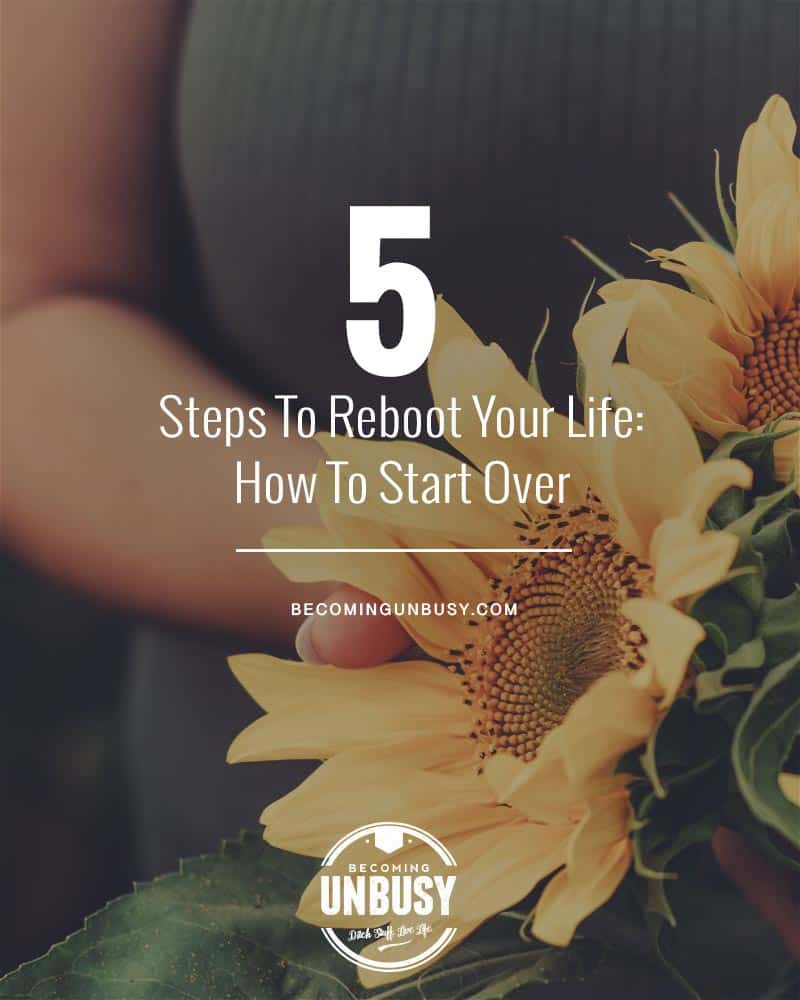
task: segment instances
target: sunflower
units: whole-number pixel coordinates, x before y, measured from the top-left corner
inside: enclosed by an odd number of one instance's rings
[[[388,505],[377,500],[378,469],[385,458],[414,462],[418,471],[453,472],[458,461],[427,446],[321,438],[330,456],[348,461],[370,481],[365,504],[351,508],[322,497],[323,528],[273,530],[264,541],[270,548],[446,548],[447,554],[289,554],[272,557],[288,578],[297,581],[339,579],[388,601],[483,601],[502,594],[518,613],[469,620],[408,614],[402,622],[428,658],[356,671],[302,664],[257,654],[233,657],[231,669],[267,713],[242,732],[229,749],[230,762],[302,758],[324,761],[305,782],[264,811],[265,839],[278,847],[321,858],[342,835],[367,822],[395,820],[419,825],[447,843],[458,861],[460,875],[451,906],[462,938],[491,915],[516,903],[554,871],[535,910],[533,932],[543,941],[566,945],[580,921],[611,896],[631,864],[630,815],[625,776],[614,774],[618,758],[644,741],[679,690],[703,628],[680,608],[681,599],[716,584],[729,571],[738,543],[725,532],[702,532],[707,508],[726,487],[749,483],[749,470],[737,460],[703,463],[692,429],[667,393],[641,372],[620,364],[589,372],[589,385],[607,383],[617,401],[647,415],[645,429],[628,440],[572,437],[567,419],[557,415],[546,439],[481,437],[471,395],[517,409],[546,405],[496,345],[484,346],[449,305],[439,299],[435,341],[428,368],[435,403],[457,402],[462,408],[461,436],[450,441],[476,467],[471,503],[445,506]],[[563,506],[488,505],[480,486],[481,470],[494,458],[518,473],[569,471],[571,494]],[[318,886],[311,883],[297,913],[310,922],[321,923]],[[571,547],[570,555],[465,551],[525,547]]]
[[[767,101],[757,120],[748,127],[741,143],[736,180],[736,226],[728,223],[734,254],[711,242],[688,242],[672,250],[654,249],[649,256],[686,281],[689,291],[654,281],[620,280],[605,285],[598,294],[607,302],[621,302],[637,296],[643,288],[649,291],[631,315],[626,340],[629,362],[665,385],[696,427],[718,439],[731,432],[760,429],[777,420],[787,429],[800,425],[793,417],[800,414],[800,161],[793,151],[797,127],[787,102],[777,94]],[[789,482],[800,458],[800,435],[794,434],[776,442],[776,462],[780,479]]]

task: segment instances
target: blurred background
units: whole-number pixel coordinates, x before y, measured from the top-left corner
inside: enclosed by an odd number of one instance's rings
[[[128,630],[124,619],[47,580],[8,555],[0,554],[0,575],[4,597],[0,619],[4,655],[3,690],[0,699],[0,798],[3,820],[0,824],[0,880],[6,917],[0,941],[0,974],[37,955],[81,925],[82,918],[115,896],[129,891],[131,876],[131,838],[118,717]]]

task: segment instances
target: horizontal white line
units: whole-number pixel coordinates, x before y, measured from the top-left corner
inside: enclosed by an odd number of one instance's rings
[[[236,548],[236,553],[297,554],[305,553],[316,554],[360,554],[367,553],[390,554],[396,553],[425,554],[443,554],[447,553],[474,554],[502,553],[509,554],[552,553],[572,553],[572,548],[409,548],[392,548]]]

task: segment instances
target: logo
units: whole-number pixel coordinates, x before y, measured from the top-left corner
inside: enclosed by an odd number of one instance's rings
[[[457,928],[451,922],[451,901],[456,882],[456,862],[452,854],[432,835],[417,827],[396,823],[377,823],[360,827],[339,840],[322,861],[319,883],[321,913],[332,920],[322,931],[329,943],[346,960],[364,969],[387,972],[410,971],[431,961],[443,951],[456,934]]]

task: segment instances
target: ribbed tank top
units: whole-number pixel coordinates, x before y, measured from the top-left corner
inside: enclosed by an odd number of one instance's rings
[[[278,384],[320,401],[332,388],[371,401],[379,391],[406,402],[424,393],[424,378],[378,381],[358,370],[346,348],[345,317],[376,314],[348,304],[348,206],[354,204],[430,204],[431,241],[385,243],[385,257],[417,263],[485,338],[497,340],[523,365],[546,307],[552,309],[554,337],[545,345],[545,360],[565,360],[569,354],[569,332],[593,270],[561,237],[577,235],[630,274],[643,263],[627,242],[665,246],[687,238],[687,230],[665,199],[673,191],[714,228],[712,149],[721,150],[723,178],[733,179],[738,138],[771,92],[782,92],[795,108],[800,104],[800,4],[795,0],[225,0],[196,0],[189,25],[180,74],[177,120],[180,165],[204,280],[220,337],[235,348],[241,367],[261,386]],[[400,330],[398,300],[391,295],[382,309],[387,331]],[[551,384],[564,391],[572,374],[563,365],[551,364]]]

